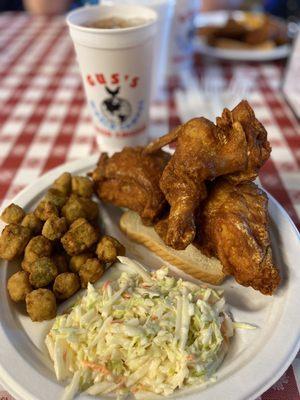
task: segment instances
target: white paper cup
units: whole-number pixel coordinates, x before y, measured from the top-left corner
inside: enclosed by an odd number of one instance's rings
[[[169,77],[170,76],[178,74],[182,68],[188,68],[192,65],[193,47],[194,20],[200,8],[199,0],[177,0],[176,2],[175,13],[171,30],[170,39],[168,70]]]
[[[167,82],[167,70],[170,34],[174,13],[175,5],[175,0],[102,0],[101,4],[112,4],[116,5],[123,4],[137,4],[149,7],[156,11],[158,16],[157,33],[154,46],[154,56],[155,62],[153,66],[154,72],[154,78],[152,82],[152,99],[159,98],[161,93]]]
[[[97,132],[97,142],[101,151],[113,152],[121,149],[127,145],[139,145],[147,142],[147,131],[149,120],[149,109],[152,75],[153,47],[156,28],[157,14],[149,8],[137,6],[123,5],[100,5],[80,8],[72,12],[67,16],[67,20],[79,63],[88,103]],[[133,27],[118,29],[99,29],[89,28],[84,26],[94,21],[111,17],[118,17],[128,19],[134,18],[145,19],[145,24]]]

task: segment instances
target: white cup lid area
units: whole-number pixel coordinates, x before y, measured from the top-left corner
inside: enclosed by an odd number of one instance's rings
[[[155,35],[156,29],[157,13],[150,8],[136,5],[107,5],[102,5],[83,7],[69,13],[66,20],[69,26],[72,39],[75,42],[88,47],[105,48],[118,48],[135,46]],[[101,19],[105,19],[114,17],[131,20],[142,20],[143,23],[133,26],[125,28],[100,29],[87,26],[88,24]]]

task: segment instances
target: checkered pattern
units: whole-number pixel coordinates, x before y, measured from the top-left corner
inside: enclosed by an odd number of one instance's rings
[[[91,122],[85,104],[84,96],[71,42],[62,17],[52,18],[30,17],[24,14],[9,14],[0,15],[0,202],[7,202],[25,186],[46,171],[64,162],[89,155],[97,151]],[[282,72],[282,64],[275,64],[248,65],[257,70],[258,76],[256,90],[252,93],[251,102],[258,117],[266,126],[273,149],[272,156],[262,170],[261,180],[266,189],[276,197],[286,209],[298,226],[300,221],[300,126],[278,89]],[[181,83],[176,78],[170,85],[167,101],[154,104],[151,110],[152,121],[151,134],[155,136],[164,133],[170,128],[180,123],[173,96],[174,90]],[[297,358],[280,380],[269,390],[261,396],[261,400],[299,400],[300,370],[300,358]],[[237,65],[221,64],[217,66],[225,79],[229,79]],[[196,56],[196,71],[200,75],[204,73],[206,67]],[[0,400],[12,400],[11,396],[0,389]]]

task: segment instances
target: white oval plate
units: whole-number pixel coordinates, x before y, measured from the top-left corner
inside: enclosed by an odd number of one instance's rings
[[[228,279],[222,286],[225,291],[225,296],[235,320],[256,325],[258,329],[251,331],[238,330],[231,344],[229,352],[217,375],[217,381],[212,385],[176,392],[171,398],[210,400],[214,399],[247,400],[255,399],[278,380],[291,363],[299,350],[300,328],[299,318],[300,300],[300,273],[299,262],[300,248],[299,233],[282,207],[270,196],[269,210],[272,221],[271,231],[275,260],[281,271],[283,281],[277,293],[273,297],[264,296],[253,289],[240,286],[232,279]],[[63,392],[63,385],[56,382],[54,372],[44,344],[44,339],[53,322],[33,323],[26,315],[23,306],[17,306],[10,301],[7,295],[6,286],[7,279],[18,267],[13,263],[1,262],[0,267],[0,381],[17,400],[58,400]],[[51,171],[24,190],[13,201],[28,210],[38,201],[57,176],[66,170],[76,174],[83,174],[92,169],[97,160],[97,156],[88,158],[63,165]],[[154,268],[164,264],[159,258],[142,246],[133,243],[120,232],[118,224],[121,211],[113,207],[101,207],[103,221],[109,234],[115,235],[126,245],[127,254]],[[80,395],[80,399],[91,399],[91,397]],[[172,267],[171,269],[181,275],[179,271]]]
[[[194,39],[194,46],[195,50],[206,56],[214,57],[219,59],[235,61],[255,61],[260,62],[276,60],[288,57],[291,51],[291,45],[282,45],[270,50],[245,50],[223,49],[211,46],[210,46],[197,34]],[[229,12],[221,10],[219,11],[215,11],[199,14],[196,18],[195,22],[197,27],[204,26],[212,24],[217,25],[223,25],[228,18]],[[238,17],[242,12],[236,11],[230,14]]]

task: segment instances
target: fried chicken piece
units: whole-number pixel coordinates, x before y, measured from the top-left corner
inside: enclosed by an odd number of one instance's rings
[[[276,19],[263,14],[250,13],[244,13],[242,19],[228,18],[225,24],[220,26],[216,25],[210,25],[201,27],[198,29],[198,33],[201,37],[205,38],[207,43],[212,46],[221,47],[219,43],[228,43],[227,48],[244,48],[253,49],[257,48],[264,43],[272,42],[276,45],[280,45],[289,42],[287,25]]]
[[[177,139],[176,151],[164,170],[160,182],[160,187],[171,207],[169,216],[167,232],[164,239],[166,244],[176,249],[185,249],[194,239],[196,231],[195,227],[194,214],[200,203],[206,196],[205,180],[211,180],[222,175],[227,175],[227,179],[235,183],[254,179],[257,175],[259,169],[268,157],[270,152],[270,147],[267,141],[267,133],[261,123],[256,119],[253,111],[248,102],[243,101],[231,112],[225,108],[221,117],[217,118],[216,125],[204,118],[196,118],[177,128],[173,131],[148,145],[145,150],[145,154],[153,153],[168,143]]]
[[[272,295],[280,283],[279,271],[273,263],[272,252],[268,227],[268,200],[266,194],[252,182],[242,183],[236,186],[222,179],[216,181],[208,197],[205,201],[197,219],[199,229],[197,241],[205,254],[218,257],[222,264],[224,272],[233,275],[238,283],[245,286],[250,286],[266,295]]]
[[[215,44],[215,40],[219,38],[225,38],[242,41],[247,33],[247,28],[240,22],[233,18],[229,18],[226,23],[222,26],[206,26],[198,28],[198,34],[203,37],[205,37],[208,44],[214,46]]]
[[[265,162],[269,158],[271,151],[271,147],[267,139],[267,131],[255,116],[255,113],[247,101],[241,101],[232,111],[233,121],[240,123],[245,133],[247,144],[247,156],[245,161],[245,167],[242,171],[231,174],[226,178],[235,184],[242,182],[253,180],[257,177],[260,169]]]
[[[96,170],[91,174],[94,181],[99,198],[104,201],[122,207],[126,207],[139,213],[144,223],[150,225],[161,212],[167,203],[159,187],[159,182],[162,172],[170,157],[170,155],[162,151],[152,154],[144,156],[142,147],[138,147],[132,148],[126,147],[121,152],[115,153],[110,159],[106,153],[102,154],[99,160]]]

